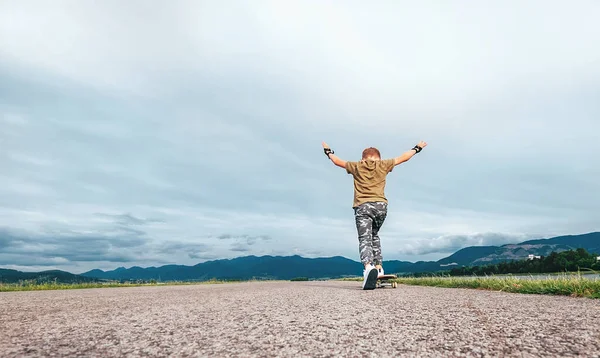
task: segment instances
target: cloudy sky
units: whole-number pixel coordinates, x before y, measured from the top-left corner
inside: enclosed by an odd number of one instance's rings
[[[388,178],[389,215],[381,232],[384,259],[437,260],[464,246],[497,244],[599,230],[600,202],[600,45],[600,4],[596,1],[492,1],[464,4],[441,1],[382,1],[367,6],[364,2],[298,1],[38,1],[2,0],[0,8],[0,266],[27,271],[58,268],[78,273],[94,268],[111,269],[121,266],[156,266],[173,263],[191,265],[211,259],[253,255],[344,256],[358,261],[358,246],[352,208],[352,178],[325,158],[320,143],[325,140],[344,160],[358,160],[364,147],[375,146],[388,158],[405,152],[422,139],[430,145],[412,160],[396,168]]]

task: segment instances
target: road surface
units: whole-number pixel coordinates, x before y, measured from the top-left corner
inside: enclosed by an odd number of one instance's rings
[[[451,289],[408,286],[362,291],[359,282],[314,281],[310,282],[256,282],[209,285],[143,287],[0,293],[0,357],[71,356],[101,357],[122,356],[197,356],[212,357],[235,356],[253,357],[392,356],[467,356],[472,357],[495,356],[531,357],[540,356],[600,356],[600,300],[550,296],[513,294],[464,289]]]

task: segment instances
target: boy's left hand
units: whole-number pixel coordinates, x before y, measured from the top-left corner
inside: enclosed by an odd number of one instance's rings
[[[331,148],[324,142],[322,142],[322,145],[324,149],[327,148]]]

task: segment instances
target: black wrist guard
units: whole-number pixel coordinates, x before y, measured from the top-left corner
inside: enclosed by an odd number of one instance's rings
[[[329,157],[330,154],[334,154],[334,151],[332,149],[328,148],[324,148],[324,152],[327,157]]]
[[[411,149],[414,150],[417,152],[415,153],[419,153],[423,148],[417,145],[416,145]]]

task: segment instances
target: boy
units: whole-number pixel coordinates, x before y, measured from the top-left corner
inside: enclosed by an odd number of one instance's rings
[[[354,196],[353,207],[355,214],[355,221],[358,233],[360,259],[365,268],[363,272],[363,289],[370,290],[375,288],[378,277],[384,275],[382,264],[381,245],[378,233],[387,215],[388,202],[384,193],[387,174],[391,172],[395,166],[410,160],[413,156],[421,151],[428,144],[422,141],[409,151],[395,158],[382,160],[379,150],[372,147],[365,149],[362,154],[362,161],[345,161],[336,156],[326,143],[322,143],[325,154],[335,165],[346,169],[347,173],[353,175],[354,181]]]

